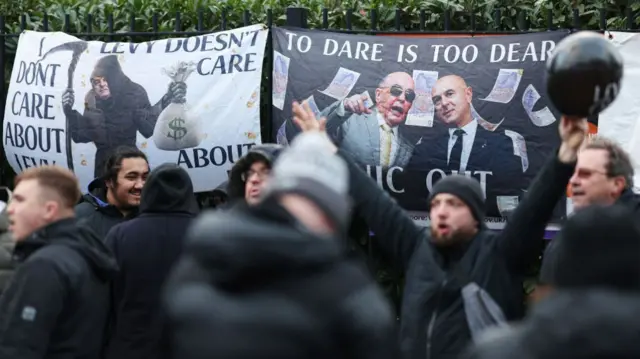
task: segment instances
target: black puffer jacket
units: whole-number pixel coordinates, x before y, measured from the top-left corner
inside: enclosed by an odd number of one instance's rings
[[[137,214],[133,213],[126,217],[113,205],[108,203],[106,197],[106,187],[103,179],[97,178],[92,181],[88,187],[88,193],[83,195],[80,203],[75,207],[76,217],[79,222],[91,229],[97,234],[100,239],[104,240],[107,234],[112,227],[133,217]]]
[[[503,230],[497,234],[483,228],[469,243],[457,247],[442,249],[435,247],[430,240],[428,229],[417,227],[397,203],[357,166],[347,153],[338,151],[350,166],[350,193],[355,205],[355,212],[364,218],[376,237],[381,248],[406,276],[401,310],[400,347],[403,359],[455,359],[472,339],[466,320],[460,289],[471,280],[487,291],[502,309],[508,320],[520,319],[524,314],[524,298],[522,281],[526,272],[542,250],[544,231],[556,204],[566,190],[566,183],[554,180],[573,171],[573,165],[560,163],[554,155],[534,180],[525,197],[514,212]]]
[[[219,358],[230,359],[263,358],[276,359],[333,359],[350,358],[383,359],[396,358],[393,334],[394,318],[387,302],[365,269],[347,259],[342,242],[333,238],[324,238],[310,234],[281,207],[274,203],[265,203],[249,208],[239,204],[227,211],[206,213],[199,218],[191,230],[184,256],[177,266],[167,287],[166,298],[173,336],[173,357],[181,359]]]
[[[528,319],[516,327],[487,334],[487,338],[479,343],[461,358],[468,359],[588,359],[592,358],[621,359],[640,359],[640,320],[640,293],[622,293],[594,290],[557,292],[538,304],[531,313]]]
[[[118,268],[114,259],[104,244],[88,229],[78,225],[74,219],[65,219],[43,228],[16,245],[14,256],[20,263],[10,283],[0,299],[0,358],[15,359],[42,359],[99,358],[103,343],[108,311],[109,282],[117,273]]]

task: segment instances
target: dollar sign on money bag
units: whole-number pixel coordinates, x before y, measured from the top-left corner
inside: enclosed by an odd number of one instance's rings
[[[175,118],[169,122],[168,126],[172,131],[168,133],[167,132],[167,137],[171,138],[175,140],[179,140],[183,138],[187,134],[187,130],[184,126],[185,124],[185,120],[181,118]]]

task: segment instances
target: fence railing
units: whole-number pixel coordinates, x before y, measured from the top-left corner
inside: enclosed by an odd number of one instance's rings
[[[332,10],[322,9],[313,26],[309,26],[309,11],[304,8],[291,7],[286,9],[284,16],[277,16],[269,9],[263,14],[252,14],[248,9],[238,14],[223,9],[218,15],[201,10],[187,16],[178,12],[169,22],[172,29],[168,29],[166,18],[155,14],[148,16],[129,15],[127,23],[111,14],[85,14],[69,13],[52,15],[45,13],[31,16],[27,14],[10,18],[0,15],[0,78],[4,82],[0,88],[0,117],[4,118],[7,89],[18,37],[23,30],[50,31],[62,31],[86,40],[143,42],[162,38],[194,36],[229,29],[229,18],[236,19],[234,27],[251,25],[258,18],[268,26],[310,27],[326,31],[337,32],[375,34],[472,34],[508,34],[559,30],[551,9],[545,13],[546,27],[531,28],[530,14],[521,10],[515,17],[514,26],[504,28],[502,10],[495,10],[490,21],[474,12],[464,12],[445,10],[441,15],[442,31],[428,30],[427,23],[433,14],[423,9],[408,15],[399,9],[356,11],[348,9],[342,13],[341,28],[331,28],[329,20]],[[270,96],[271,90],[271,49],[268,41],[262,85],[263,104],[261,111],[262,139],[272,140]],[[571,26],[563,26],[562,29],[579,30],[586,16],[575,9],[571,14]],[[634,31],[636,14],[627,6],[624,16],[625,28],[616,31]],[[603,10],[590,16],[597,16],[597,30],[608,30],[607,25],[610,13]],[[7,183],[7,171],[11,172],[2,154],[0,185]],[[362,17],[369,19],[367,26],[363,26]],[[393,19],[393,26],[389,29],[389,19]],[[385,29],[381,29],[382,22],[386,24]],[[11,32],[6,28],[15,28]],[[594,22],[590,21],[592,29]]]

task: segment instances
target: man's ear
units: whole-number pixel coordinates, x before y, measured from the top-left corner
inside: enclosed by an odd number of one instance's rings
[[[472,103],[473,92],[472,87],[469,86],[465,88],[465,97],[468,103]]]
[[[56,201],[52,200],[48,200],[44,203],[45,215],[45,219],[48,221],[54,221],[59,213],[60,208],[60,204]]]
[[[624,190],[626,186],[626,179],[622,176],[618,176],[613,179],[613,181],[615,189],[616,195],[620,195]]]

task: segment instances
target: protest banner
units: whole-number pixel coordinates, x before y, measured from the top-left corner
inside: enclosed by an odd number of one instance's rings
[[[640,34],[629,32],[612,32],[606,31],[605,35],[617,48],[623,57],[624,65],[624,73],[618,97],[611,105],[600,114],[598,126],[598,133],[621,144],[629,153],[633,162],[635,173],[634,181],[636,190],[640,189],[640,99],[635,89],[640,81]]]
[[[147,154],[152,168],[166,162],[178,163],[190,173],[196,191],[211,190],[227,179],[227,170],[253,145],[261,143],[260,126],[260,83],[268,29],[263,25],[255,25],[233,30],[185,38],[175,38],[139,43],[85,41],[61,32],[43,32],[25,31],[20,36],[8,92],[4,121],[4,149],[8,161],[17,174],[30,167],[48,164],[66,166],[75,172],[84,188],[92,179],[101,175],[104,162],[115,148],[122,145],[136,146]]]
[[[463,173],[479,180],[487,198],[487,220],[490,227],[499,229],[504,223],[503,215],[517,206],[531,181],[559,143],[557,123],[560,117],[547,98],[545,82],[545,64],[555,46],[568,32],[551,32],[504,36],[441,38],[411,38],[342,34],[311,30],[278,28],[274,32],[273,101],[274,135],[279,143],[287,144],[299,131],[290,120],[292,101],[307,101],[317,115],[327,117],[327,131],[339,147],[346,151],[420,223],[429,222],[426,212],[428,193],[441,177],[455,173]],[[566,214],[563,201],[555,213],[555,219]]]

